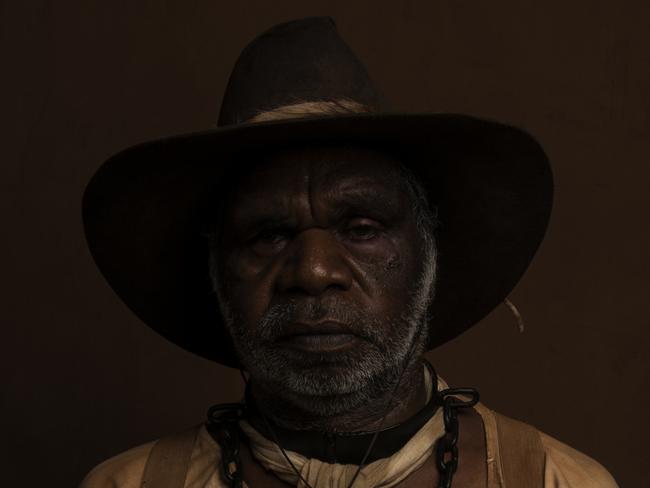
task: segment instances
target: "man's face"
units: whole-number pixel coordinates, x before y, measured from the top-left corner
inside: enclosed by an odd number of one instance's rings
[[[254,380],[263,382],[296,401],[336,396],[357,403],[385,389],[397,376],[406,363],[411,346],[415,355],[421,354],[426,339],[425,312],[430,299],[435,271],[433,251],[424,249],[413,212],[413,203],[397,163],[378,153],[362,150],[327,149],[319,152],[295,151],[276,156],[257,166],[240,180],[224,216],[222,248],[217,251],[220,264],[217,288],[224,318],[243,366]]]

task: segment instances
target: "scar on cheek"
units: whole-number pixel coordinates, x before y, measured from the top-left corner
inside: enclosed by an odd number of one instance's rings
[[[393,255],[386,261],[385,268],[387,270],[392,270],[396,269],[400,267],[401,263],[397,255]]]

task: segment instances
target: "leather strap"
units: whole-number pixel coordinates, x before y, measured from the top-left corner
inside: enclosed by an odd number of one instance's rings
[[[193,449],[200,426],[190,430],[161,438],[153,446],[146,463],[141,485],[142,488],[183,488],[190,462]]]
[[[501,462],[501,466],[506,488],[542,488],[544,483],[545,453],[538,430],[527,424],[495,413]]]

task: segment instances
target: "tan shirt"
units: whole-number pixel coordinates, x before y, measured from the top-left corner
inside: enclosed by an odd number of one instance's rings
[[[544,488],[617,488],[618,486],[607,470],[594,460],[553,438],[541,433],[542,444],[545,452],[545,467]],[[141,488],[141,482],[146,461],[154,442],[150,442],[122,453],[98,465],[86,477],[79,488]],[[201,426],[192,453],[191,461],[184,488],[228,488],[219,475],[220,459],[220,448],[204,427]],[[486,436],[486,462],[488,477],[488,488],[522,488],[505,486],[498,442],[495,417],[492,411],[480,404],[475,407],[483,420]]]

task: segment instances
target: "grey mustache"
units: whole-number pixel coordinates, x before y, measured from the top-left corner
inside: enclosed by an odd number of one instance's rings
[[[338,322],[345,325],[351,332],[360,337],[374,342],[376,328],[371,326],[368,315],[364,314],[353,306],[336,301],[325,302],[317,301],[293,301],[272,305],[262,319],[260,323],[259,333],[262,340],[271,341],[286,335],[287,329],[292,323],[309,322],[318,322],[327,319],[327,321]]]

